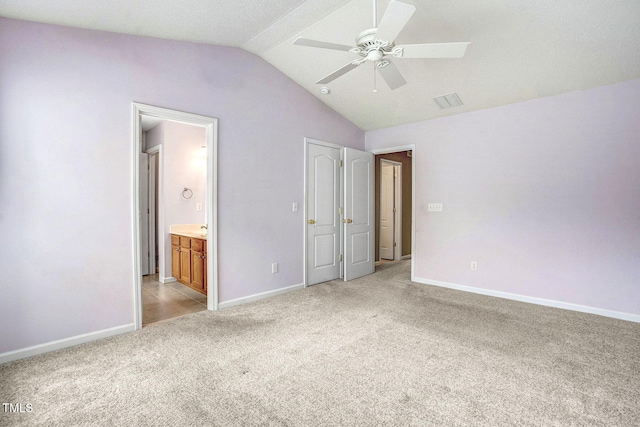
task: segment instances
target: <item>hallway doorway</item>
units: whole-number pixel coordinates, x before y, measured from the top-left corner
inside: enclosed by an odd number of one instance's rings
[[[375,257],[377,263],[411,258],[413,250],[413,178],[414,174],[413,165],[413,146],[409,147],[401,147],[374,151],[375,157],[375,222],[376,226]]]

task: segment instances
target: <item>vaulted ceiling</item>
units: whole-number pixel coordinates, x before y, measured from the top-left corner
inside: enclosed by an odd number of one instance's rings
[[[182,0],[82,0],[0,0],[0,16],[11,18],[131,34],[239,47],[262,57],[363,130],[371,130],[590,88],[640,77],[640,2],[636,0],[541,0],[537,1],[491,0],[438,1],[434,0],[401,0],[415,6],[417,10],[397,39],[395,44],[471,41],[462,59],[393,59],[408,84],[391,91],[379,77],[376,82],[378,91],[374,93],[374,71],[372,63],[366,63],[328,84],[316,85],[316,81],[358,57],[351,53],[293,45],[293,41],[299,37],[355,46],[355,38],[360,32],[373,26],[373,0]],[[456,92],[465,105],[442,110],[431,98]],[[383,15],[390,0],[377,0],[378,21]],[[323,85],[331,90],[329,96],[319,93]]]

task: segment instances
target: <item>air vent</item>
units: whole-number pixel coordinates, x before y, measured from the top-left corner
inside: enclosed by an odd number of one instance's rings
[[[445,109],[463,105],[463,103],[458,96],[457,93],[453,93],[445,95],[432,98],[435,102],[441,109]]]

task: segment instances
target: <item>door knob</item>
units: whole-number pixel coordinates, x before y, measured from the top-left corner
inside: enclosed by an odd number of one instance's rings
[[[347,219],[347,221],[346,219],[347,223],[352,223],[353,222],[352,219]]]
[[[315,220],[311,219],[309,219],[308,222],[310,224],[315,224]]]

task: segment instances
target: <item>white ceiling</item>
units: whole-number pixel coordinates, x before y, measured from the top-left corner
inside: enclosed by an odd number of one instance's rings
[[[132,34],[240,47],[258,54],[365,131],[589,88],[640,77],[640,1],[634,0],[490,0],[439,1],[435,0],[401,0],[417,6],[417,11],[398,38],[396,44],[462,41],[471,41],[463,59],[394,59],[408,84],[391,92],[378,77],[378,93],[373,93],[373,65],[367,63],[327,85],[331,90],[331,95],[321,95],[316,81],[358,57],[354,54],[292,45],[297,36],[353,46],[356,35],[372,26],[372,0],[284,0],[272,1],[248,0],[109,0],[47,0],[0,0],[0,15],[5,17]],[[431,98],[456,91],[465,105],[441,111]],[[382,16],[390,0],[378,0],[378,17]]]

